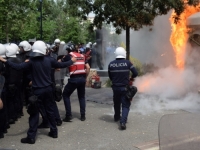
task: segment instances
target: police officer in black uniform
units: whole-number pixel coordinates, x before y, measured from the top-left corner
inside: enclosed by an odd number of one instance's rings
[[[21,85],[21,109],[19,113],[19,115],[23,116],[23,104],[28,105],[28,99],[31,95],[32,94],[31,83],[31,78],[30,71],[28,68],[27,70],[23,70],[23,77]],[[29,54],[32,52],[31,47],[31,46],[28,41],[23,41],[19,43],[19,48],[20,50],[18,55],[17,53],[17,57],[23,62],[24,62],[29,59]]]
[[[51,71],[51,76],[53,88],[53,93],[54,99],[55,101],[53,103],[54,111],[56,123],[57,126],[61,126],[62,124],[62,122],[59,112],[56,102],[57,101],[56,97],[57,99],[56,94],[57,94],[56,91],[57,93],[56,87],[57,89],[55,79],[54,73],[55,75],[55,68],[52,68]],[[42,121],[40,125],[39,124],[38,128],[49,128],[49,125],[47,115],[43,106],[42,108],[41,106],[40,111],[40,112],[42,116]],[[47,55],[48,55],[57,61],[58,55],[58,53],[54,51],[54,50],[50,48],[47,53]],[[62,91],[60,91],[61,93],[59,94],[62,94]]]
[[[4,95],[0,93],[1,97],[0,95],[0,138],[4,138],[4,133],[7,133],[7,109],[5,97],[1,96]],[[0,44],[0,56],[5,58],[6,49],[4,45],[2,44]],[[4,75],[5,67],[4,63],[0,62],[0,76],[3,75]],[[2,89],[4,88],[0,89],[0,91],[4,90]]]
[[[28,68],[30,68],[31,72],[31,75],[33,92],[36,98],[34,105],[36,108],[33,112],[33,110],[29,111],[30,115],[29,120],[29,128],[27,133],[27,137],[21,139],[21,143],[23,143],[34,144],[36,136],[38,123],[39,123],[39,112],[37,108],[39,108],[41,103],[45,108],[47,115],[49,123],[50,129],[50,131],[48,135],[53,138],[57,138],[58,137],[58,133],[55,120],[54,111],[52,107],[54,99],[53,98],[52,92],[53,90],[51,76],[51,68],[62,68],[67,67],[73,64],[76,60],[77,59],[73,57],[72,59],[67,62],[60,63],[46,54],[46,48],[47,50],[46,44],[42,41],[37,41],[33,44],[32,48],[33,52],[29,55],[31,56],[28,62],[24,62],[20,64],[17,64],[6,60],[1,57],[0,56],[0,60],[4,62],[8,65],[16,69],[20,70]]]
[[[6,97],[8,112],[8,120],[9,124],[14,124],[17,119],[19,118],[18,113],[20,112],[21,108],[20,89],[17,87],[20,87],[22,80],[22,72],[13,68],[6,64],[5,67],[5,83]],[[18,51],[18,47],[16,44],[12,43],[10,45],[6,46],[6,56],[8,61],[16,63],[21,63],[20,59],[19,58],[18,59],[16,55]]]
[[[116,60],[111,61],[109,65],[108,66],[108,71],[109,77],[112,82],[113,95],[114,109],[114,119],[116,122],[120,120],[120,126],[122,130],[125,130],[126,128],[126,124],[128,115],[130,108],[131,103],[129,99],[126,98],[126,86],[129,85],[129,76],[130,70],[132,73],[131,80],[137,76],[138,74],[135,68],[132,63],[128,60],[124,59],[126,58],[126,52],[124,48],[122,47],[118,47],[115,51],[116,56]],[[121,113],[121,105],[122,107],[122,116]]]

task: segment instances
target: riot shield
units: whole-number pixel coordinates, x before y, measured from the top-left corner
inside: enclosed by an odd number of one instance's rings
[[[61,44],[59,46],[58,55],[58,59],[62,58],[63,56],[68,54],[66,48],[66,43],[65,45]]]
[[[59,86],[63,87],[64,83],[64,79],[66,74],[66,70],[68,69],[64,68],[59,68],[57,69],[56,69],[54,74],[55,80],[56,85]]]
[[[68,69],[65,68],[59,68],[55,70],[55,75],[54,73],[55,77],[55,82],[57,86],[59,86],[63,87],[64,83],[64,79],[66,74],[66,70]],[[59,60],[60,59],[64,56],[68,54],[65,48],[66,48],[66,46],[62,44],[59,46],[58,56],[57,59]]]
[[[199,149],[200,145],[200,115],[198,114],[185,113],[181,114],[175,114],[165,115],[160,119],[159,126],[159,144],[160,150],[195,150]]]
[[[5,80],[4,76],[0,75],[0,98],[1,96],[1,95],[5,81]]]

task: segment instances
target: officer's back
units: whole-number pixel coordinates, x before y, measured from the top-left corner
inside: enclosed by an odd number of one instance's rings
[[[20,82],[22,78],[22,72],[13,68],[6,64],[5,67],[6,68],[5,72],[5,76],[6,80],[5,83],[6,85],[11,84],[16,84],[20,83]],[[21,63],[20,59],[16,57],[17,52],[18,50],[18,46],[15,44],[11,44],[8,46],[6,46],[7,51],[6,52],[7,60],[8,60],[15,63]]]
[[[11,84],[15,84],[19,83],[22,79],[23,74],[22,73],[22,72],[13,68],[8,65],[6,65],[6,70],[5,75],[6,79],[6,83]],[[8,57],[7,60],[8,60],[15,63],[21,63],[21,62],[18,58],[14,57],[16,58],[12,57]]]

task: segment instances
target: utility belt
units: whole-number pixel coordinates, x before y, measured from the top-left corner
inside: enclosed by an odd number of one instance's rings
[[[122,87],[126,87],[127,84],[125,83],[114,83],[113,82],[112,87],[116,87],[117,89],[117,87],[121,88]]]
[[[86,74],[74,74],[69,77],[71,78],[80,78],[81,77],[86,78]]]
[[[52,84],[50,84],[50,85],[42,87],[32,87],[33,91],[34,90],[44,89],[47,88],[51,86],[52,88]]]

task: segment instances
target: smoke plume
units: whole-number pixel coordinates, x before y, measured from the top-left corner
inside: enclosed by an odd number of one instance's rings
[[[152,63],[160,68],[160,69],[152,73],[145,74],[144,76],[137,77],[134,83],[135,86],[137,86],[139,91],[132,101],[135,101],[132,106],[132,111],[139,112],[143,114],[155,111],[170,110],[174,110],[181,109],[194,112],[200,110],[200,106],[199,101],[200,94],[197,92],[200,88],[200,84],[199,80],[200,74],[200,65],[199,61],[200,55],[199,46],[193,47],[191,45],[188,41],[187,46],[187,53],[185,57],[185,63],[186,65],[184,69],[178,69],[175,65],[175,54],[169,40],[170,39],[171,29],[169,18],[171,14],[170,14],[156,18],[153,27],[145,27],[138,31],[131,31],[131,55],[139,60],[143,63]],[[125,37],[122,38],[125,39]]]

